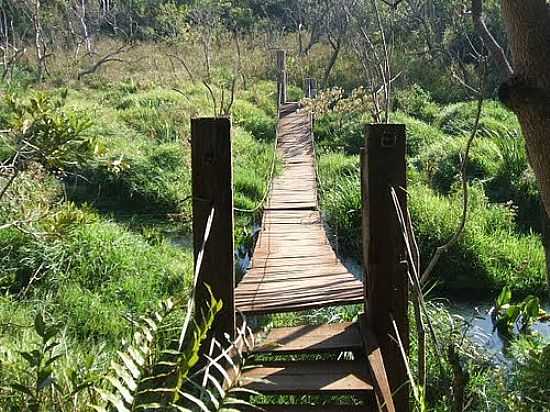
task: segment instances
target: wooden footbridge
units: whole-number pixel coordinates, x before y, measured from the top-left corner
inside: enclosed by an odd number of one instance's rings
[[[231,173],[230,119],[193,119],[192,124],[192,147],[194,236],[196,258],[201,260],[197,303],[209,300],[203,283],[208,284],[215,296],[223,301],[224,306],[214,325],[214,334],[234,336],[239,312],[247,319],[282,312],[295,312],[329,306],[362,303],[366,311],[354,322],[275,328],[259,336],[252,354],[254,367],[243,372],[240,381],[242,386],[272,397],[273,401],[258,406],[267,411],[409,411],[408,382],[403,355],[408,349],[407,298],[407,265],[401,235],[390,193],[390,187],[396,188],[401,206],[406,207],[405,186],[405,130],[401,125],[370,125],[366,132],[366,148],[362,154],[363,232],[365,277],[359,280],[344,266],[332,248],[324,228],[318,202],[314,146],[312,135],[312,117],[296,103],[287,103],[281,97],[276,149],[283,164],[282,173],[274,178],[263,211],[261,230],[256,242],[251,265],[239,281],[235,282],[233,240],[233,201]],[[304,399],[310,399],[309,405],[282,405],[277,395],[315,395]],[[209,230],[208,243],[204,242],[205,230]]]

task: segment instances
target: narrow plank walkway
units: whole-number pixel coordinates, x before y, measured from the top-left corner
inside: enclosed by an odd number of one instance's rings
[[[332,249],[321,221],[317,198],[317,183],[311,126],[311,117],[308,113],[297,111],[295,105],[290,104],[282,110],[279,122],[277,151],[284,164],[282,174],[274,179],[264,213],[261,232],[255,250],[251,266],[235,290],[235,300],[238,310],[249,315],[301,310],[341,304],[364,302],[363,283],[352,275],[340,261]]]

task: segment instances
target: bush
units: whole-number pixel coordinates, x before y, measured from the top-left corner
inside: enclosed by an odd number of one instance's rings
[[[409,115],[419,119],[425,122],[430,123],[434,121],[440,109],[438,105],[432,101],[430,93],[426,91],[416,84],[404,89],[396,92],[395,101],[395,105],[397,109]]]
[[[354,113],[350,114],[326,113],[316,119],[314,126],[314,134],[321,147],[328,148],[335,150],[343,150],[349,154],[357,154],[364,145],[365,125],[361,115]]]
[[[550,381],[547,377],[550,369],[550,343],[539,336],[525,336],[519,338],[511,344],[511,348],[512,360],[509,391],[520,403],[521,407],[520,411],[542,411],[550,405]],[[513,404],[517,407],[518,403]]]

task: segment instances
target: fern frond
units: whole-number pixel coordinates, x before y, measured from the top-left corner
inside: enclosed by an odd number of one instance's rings
[[[157,348],[156,335],[161,328],[163,321],[178,307],[172,298],[160,303],[160,309],[149,316],[142,316],[137,326],[137,330],[134,334],[133,343],[128,345],[125,351],[117,351],[120,362],[112,361],[110,367],[110,373],[104,378],[110,389],[100,388],[95,388],[101,399],[102,404],[90,406],[95,410],[101,412],[114,409],[118,412],[130,412],[135,410],[143,392],[141,386],[143,380],[149,376],[155,363],[154,358]]]

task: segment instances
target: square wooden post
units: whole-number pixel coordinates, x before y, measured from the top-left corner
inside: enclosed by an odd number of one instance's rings
[[[315,98],[317,93],[316,80],[308,77],[309,78],[305,78],[305,86],[304,84],[305,92],[305,97],[308,98]]]
[[[406,253],[397,216],[390,192],[391,187],[395,188],[401,206],[405,211],[407,203],[406,192],[406,131],[404,125],[384,124],[374,124],[366,126],[366,150],[362,153],[361,171],[363,204],[362,217],[363,254],[365,273],[365,290],[367,323],[377,339],[381,351],[397,412],[405,412],[409,410],[409,389],[407,371],[397,342],[392,320],[396,322],[401,340],[407,354],[409,346],[408,313],[408,282]]]
[[[276,51],[277,77],[277,87],[278,105],[280,106],[286,103],[287,99],[287,83],[286,58],[286,51],[281,49]]]
[[[193,224],[193,241],[195,265],[203,243],[207,223],[213,207],[214,211],[212,224],[204,252],[198,279],[196,296],[197,312],[211,301],[205,284],[209,286],[215,298],[223,301],[223,308],[217,316],[213,328],[213,335],[221,342],[226,332],[233,339],[236,331],[235,318],[234,288],[235,284],[234,265],[233,212],[231,129],[231,121],[227,118],[197,118],[191,120],[192,172]]]

